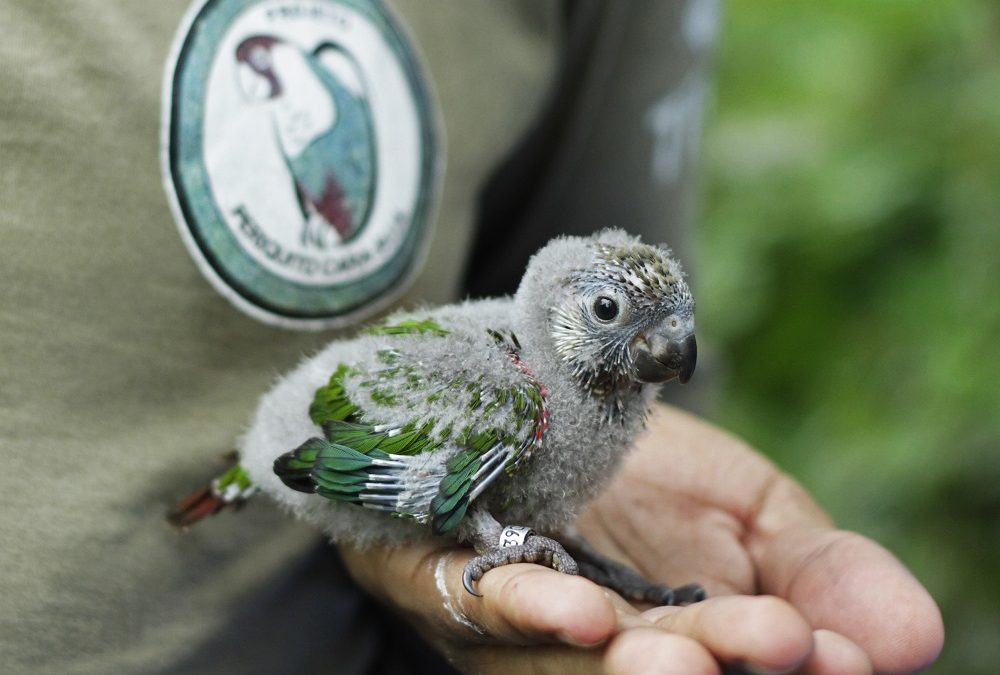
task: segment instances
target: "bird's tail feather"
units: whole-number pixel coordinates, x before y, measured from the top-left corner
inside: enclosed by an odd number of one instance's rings
[[[167,516],[168,522],[175,527],[185,529],[191,526],[206,517],[214,514],[225,508],[226,502],[219,496],[214,494],[210,486],[206,486],[190,494],[175,504]]]
[[[250,480],[244,468],[238,464],[234,465],[206,486],[188,495],[175,504],[168,514],[167,519],[170,524],[181,529],[186,529],[205,518],[227,508],[241,508],[257,489]]]

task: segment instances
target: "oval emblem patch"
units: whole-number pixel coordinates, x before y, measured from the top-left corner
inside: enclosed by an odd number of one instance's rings
[[[262,320],[291,327],[314,328],[344,325],[385,306],[404,289],[416,272],[429,238],[429,213],[439,175],[437,119],[424,74],[410,42],[396,20],[378,0],[204,0],[192,8],[176,38],[164,85],[163,166],[165,181],[181,234],[204,274],[233,304]]]

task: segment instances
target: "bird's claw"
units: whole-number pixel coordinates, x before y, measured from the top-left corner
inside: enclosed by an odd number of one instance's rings
[[[477,591],[476,582],[477,582],[484,572],[478,570],[478,576],[475,570],[477,569],[472,563],[477,559],[473,559],[470,563],[465,566],[462,579],[463,585],[466,591],[475,597],[482,597],[482,594]]]
[[[700,584],[689,584],[676,588],[672,588],[668,586],[650,583],[647,587],[635,589],[630,595],[627,590],[614,588],[620,593],[637,600],[643,600],[657,606],[673,606],[690,604],[703,601],[708,595]]]
[[[579,562],[580,575],[614,591],[629,601],[650,603],[655,606],[685,605],[703,601],[708,595],[700,584],[689,584],[677,587],[672,587],[650,581],[629,566],[598,553],[584,540],[578,538],[570,544],[573,553]]]
[[[673,589],[673,604],[688,604],[700,602],[707,598],[707,594],[704,588],[699,584],[687,584]]]
[[[531,563],[540,564],[563,573],[573,575],[578,574],[578,567],[576,562],[557,541],[544,536],[530,535],[523,544],[504,547],[497,546],[470,560],[463,569],[463,585],[467,592],[476,597],[483,597],[478,591],[477,584],[485,573],[498,567],[519,563]]]

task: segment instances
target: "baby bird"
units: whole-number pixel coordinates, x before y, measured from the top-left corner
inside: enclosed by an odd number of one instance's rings
[[[667,605],[703,599],[702,587],[693,584],[675,589],[643,580],[637,573],[594,552],[583,540],[564,539],[577,555],[580,565],[554,537],[567,532],[580,509],[606,485],[643,424],[659,384],[675,378],[686,383],[695,367],[694,302],[681,269],[666,248],[646,244],[620,230],[605,230],[591,237],[561,237],[550,242],[533,256],[514,297],[473,301],[394,316],[351,340],[333,342],[282,379],[263,399],[240,449],[240,462],[204,490],[179,504],[171,519],[182,526],[260,490],[325,531],[335,543],[402,545],[426,537],[447,536],[474,547],[478,555],[464,568],[465,589],[478,596],[476,583],[489,570],[507,564],[532,561],[569,574],[581,573],[633,599]]]

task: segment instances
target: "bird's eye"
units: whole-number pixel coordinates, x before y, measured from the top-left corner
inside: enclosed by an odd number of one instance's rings
[[[593,311],[596,317],[603,321],[610,321],[617,317],[619,313],[619,307],[617,302],[605,296],[599,296],[594,302],[593,307]]]

